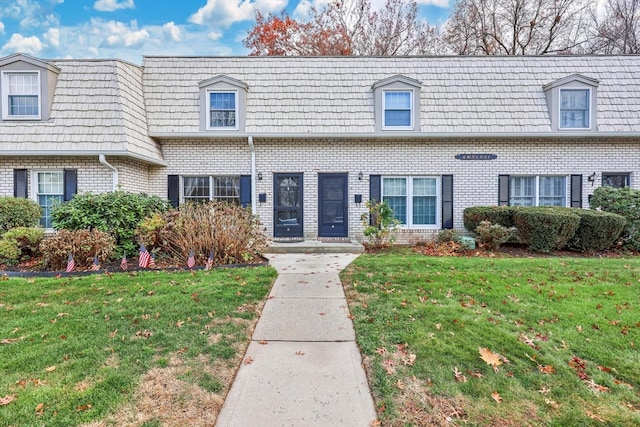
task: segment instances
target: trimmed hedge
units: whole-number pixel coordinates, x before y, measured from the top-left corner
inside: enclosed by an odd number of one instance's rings
[[[515,225],[519,232],[521,237],[531,250],[545,253],[555,249],[560,249],[565,246],[578,229],[580,222],[580,217],[571,208],[545,207],[532,207],[518,210],[514,216]]]
[[[593,210],[573,209],[572,211],[580,217],[580,223],[572,238],[569,241],[567,245],[570,249],[582,252],[586,252],[603,250],[611,247],[617,242],[625,227],[627,220],[622,216],[617,214]]]
[[[19,227],[37,227],[42,213],[39,205],[34,201],[30,199],[7,196],[0,196],[0,235],[12,228]]]
[[[625,217],[627,221],[622,236],[623,241],[626,246],[634,250],[640,250],[640,190],[632,189],[628,187],[621,188],[605,187],[600,187],[595,190],[590,202],[591,209],[600,209],[603,211],[617,214]]]
[[[478,226],[484,221],[503,226],[507,228],[511,228],[515,226],[514,217],[515,213],[522,209],[521,207],[507,206],[477,206],[464,209],[463,216],[463,220],[464,226],[468,231],[475,232]]]

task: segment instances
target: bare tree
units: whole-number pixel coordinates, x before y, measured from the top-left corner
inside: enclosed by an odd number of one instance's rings
[[[614,54],[636,54],[640,53],[640,0],[608,0],[605,6],[603,17],[599,17],[596,10],[593,11],[594,26],[594,33],[591,39],[592,43],[589,51],[593,53]]]
[[[372,11],[371,0],[334,0],[320,10],[312,8],[306,20],[298,21],[291,18],[284,11],[280,16],[272,15],[265,17],[257,13],[255,25],[249,29],[247,38],[243,41],[245,46],[251,49],[250,55],[366,55],[381,56],[433,54],[441,51],[441,43],[437,29],[420,20],[416,0],[386,0],[385,6],[380,11]]]
[[[588,8],[589,0],[458,0],[454,5],[453,14],[445,28],[444,41],[448,48],[455,53],[462,55],[537,55],[553,53],[572,53],[587,41]]]

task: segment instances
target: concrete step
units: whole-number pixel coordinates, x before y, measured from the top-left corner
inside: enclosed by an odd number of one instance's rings
[[[358,254],[364,252],[364,246],[360,243],[354,240],[346,241],[329,242],[316,240],[306,240],[302,241],[270,241],[263,253],[349,253]]]

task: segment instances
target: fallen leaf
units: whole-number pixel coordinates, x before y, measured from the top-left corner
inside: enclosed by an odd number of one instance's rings
[[[502,398],[498,392],[497,391],[493,391],[491,396],[497,403],[501,403],[502,399]]]
[[[244,359],[244,363],[245,365],[249,365],[255,360],[251,357],[249,356]]]
[[[409,354],[409,355],[403,358],[402,360],[404,364],[405,365],[409,366],[413,366],[414,363],[416,359],[416,355],[414,354]]]
[[[267,345],[268,343],[269,342],[265,340],[261,340],[257,342],[261,345]]]
[[[294,354],[299,355],[305,355],[305,352],[301,351],[298,351]]]
[[[467,381],[467,380],[466,376],[459,371],[458,370],[455,366],[453,370],[456,382],[461,382],[466,383]]]
[[[468,370],[467,373],[473,377],[476,378],[481,378],[484,376],[479,372],[474,372],[470,370]]]
[[[479,348],[479,352],[482,358],[485,362],[493,367],[495,372],[499,372],[497,367],[503,363],[499,354],[491,352],[488,348]]]
[[[10,403],[15,399],[15,396],[13,395],[7,395],[3,397],[0,397],[0,406],[8,405]]]
[[[44,403],[41,403],[36,406],[35,411],[37,415],[42,415],[44,412]]]
[[[379,419],[375,419],[370,423],[370,427],[379,427],[383,425]]]
[[[181,320],[177,322],[176,321],[176,326],[177,328],[181,328],[181,327],[185,322]]]
[[[396,384],[397,388],[401,390],[404,390],[405,386],[403,382],[400,380],[398,380]]]
[[[77,407],[76,412],[80,412],[85,411],[91,408],[92,406],[91,404],[87,404],[85,405],[81,405]]]
[[[560,405],[556,402],[552,400],[548,399],[545,398],[545,404],[546,404],[551,407],[555,409],[557,409],[559,406]]]
[[[56,370],[56,366],[55,365],[53,366],[48,367],[44,370],[47,372],[52,372]]]
[[[555,373],[555,370],[553,366],[551,365],[538,365],[538,369],[541,373],[546,374],[551,374]]]
[[[605,420],[600,417],[597,415],[587,410],[586,412],[585,410],[585,415],[590,418],[596,420],[600,422],[605,423]]]

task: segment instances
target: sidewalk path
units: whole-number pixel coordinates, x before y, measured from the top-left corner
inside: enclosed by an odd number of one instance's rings
[[[373,402],[355,339],[355,333],[338,273],[358,256],[353,254],[274,254],[269,256],[271,265],[278,271],[278,276],[266,303],[246,354],[216,423],[216,427],[281,426],[309,427],[314,426],[329,426],[368,427],[376,417]]]

